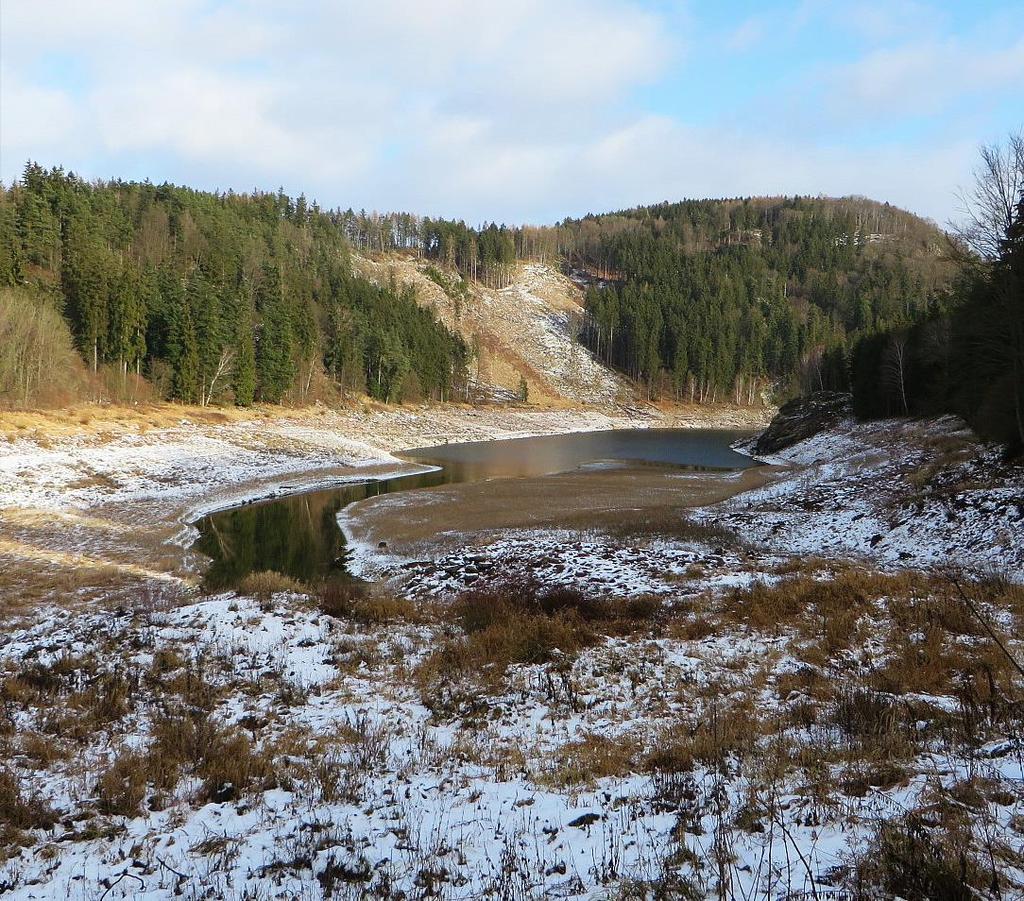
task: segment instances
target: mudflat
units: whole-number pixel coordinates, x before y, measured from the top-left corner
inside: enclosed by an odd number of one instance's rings
[[[566,527],[571,528],[649,528],[660,522],[670,531],[674,511],[717,503],[740,493],[761,487],[773,479],[782,467],[764,466],[729,472],[704,472],[657,466],[632,466],[593,470],[580,470],[538,477],[493,480],[455,484],[374,497],[350,505],[342,514],[342,525],[350,542],[376,545],[385,541],[389,550],[400,554],[419,553],[431,546],[465,538],[470,533],[507,529]]]

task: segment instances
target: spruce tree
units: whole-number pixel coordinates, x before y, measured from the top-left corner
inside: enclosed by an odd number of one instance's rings
[[[236,405],[246,407],[253,403],[256,391],[256,362],[253,332],[253,318],[252,303],[247,294],[241,297],[237,305],[238,312],[235,327],[235,337],[236,357],[233,376],[233,391]]]

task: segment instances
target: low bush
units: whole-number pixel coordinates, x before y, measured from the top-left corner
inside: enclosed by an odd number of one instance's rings
[[[347,619],[367,625],[380,625],[398,621],[408,621],[415,617],[416,610],[413,602],[387,593],[376,587],[372,588],[364,583],[337,579],[322,582],[315,591],[316,600],[321,611],[330,616],[341,619]]]
[[[269,601],[274,594],[287,592],[294,593],[302,593],[306,590],[299,582],[278,572],[270,570],[249,573],[238,583],[238,594],[254,597],[262,601]]]
[[[662,606],[659,599],[641,598],[619,601],[597,597],[566,587],[546,589],[529,580],[509,580],[466,592],[451,605],[449,618],[462,634],[445,642],[418,667],[416,677],[423,701],[434,710],[469,705],[482,692],[499,692],[508,666],[515,664],[541,664],[575,657],[582,649],[597,642],[603,635],[627,633],[656,620]]]
[[[900,722],[897,706],[891,698],[877,692],[859,688],[841,689],[836,698],[832,714],[833,721],[846,736],[857,738],[881,737],[892,733],[899,728]]]
[[[98,798],[98,805],[101,812],[112,815],[131,817],[137,815],[147,790],[148,778],[147,758],[137,752],[127,751],[118,755],[98,779],[95,792]]]
[[[237,727],[223,727],[215,731],[210,742],[204,749],[198,772],[204,781],[200,793],[201,798],[207,801],[222,802],[236,799],[254,787],[264,789],[272,787],[274,768],[270,755],[257,750],[250,739]]]
[[[0,768],[0,824],[19,830],[38,828],[50,828],[57,820],[56,814],[41,800],[34,797],[26,797],[16,773]]]
[[[855,871],[855,898],[898,897],[913,901],[968,901],[981,895],[978,890],[991,889],[996,874],[984,872],[970,852],[973,841],[968,830],[954,828],[929,828],[918,814],[910,813],[902,818],[882,823],[869,850],[859,861]]]
[[[540,775],[538,781],[558,788],[562,788],[589,783],[604,777],[625,775],[634,770],[639,749],[636,742],[631,738],[623,736],[611,738],[591,733],[580,739],[561,746],[552,756],[551,767]]]
[[[711,767],[719,765],[731,754],[751,749],[763,731],[763,727],[751,709],[742,706],[722,708],[713,704],[704,716],[694,722],[686,722],[671,726],[658,737],[646,759],[647,768],[662,773],[690,772],[697,763]]]

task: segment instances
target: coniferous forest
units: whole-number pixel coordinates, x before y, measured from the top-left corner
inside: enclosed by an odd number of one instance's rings
[[[946,235],[935,226],[907,212],[863,198],[830,199],[797,197],[682,201],[566,220],[550,228],[467,227],[464,223],[423,219],[408,214],[374,215],[343,213],[347,235],[355,247],[372,251],[413,249],[458,270],[464,277],[499,286],[506,282],[516,259],[560,261],[586,285],[587,315],[579,336],[599,358],[642,384],[649,398],[693,402],[758,403],[768,387],[780,394],[847,385],[846,359],[860,338],[918,320],[939,303],[955,272]]]
[[[19,183],[0,192],[0,285],[8,286],[6,309],[26,306],[25,290],[47,297],[40,305],[62,313],[87,370],[106,373],[108,385],[145,377],[160,396],[196,404],[311,401],[328,387],[335,392],[359,391],[386,402],[448,398],[463,377],[466,351],[463,343],[417,303],[411,291],[374,285],[353,275],[342,219],[282,193],[241,195],[204,193],[174,186],[116,182],[88,184],[73,175],[28,164]],[[34,360],[7,362],[27,390]],[[5,332],[16,342],[18,324],[9,321]]]
[[[633,378],[652,400],[750,404],[816,389],[852,390],[862,417],[957,411],[984,434],[1018,445],[1024,443],[1024,347],[1021,287],[1022,197],[1004,198],[1005,215],[979,248],[968,235],[950,236],[913,214],[863,198],[760,198],[681,201],[568,220],[551,227],[480,226],[404,213],[329,211],[282,193],[222,194],[148,183],[94,182],[29,163],[17,184],[0,190],[0,334],[8,351],[0,356],[0,377],[8,403],[37,399],[47,378],[74,366],[105,379],[109,394],[121,386],[143,384],[157,396],[192,403],[303,402],[360,391],[385,402],[452,398],[464,388],[468,349],[405,289],[375,285],[353,274],[350,253],[412,253],[492,288],[509,284],[518,261],[529,259],[559,264],[586,286],[586,315],[578,336],[601,360]],[[1020,171],[1020,147],[1014,144],[1001,163],[1003,180]],[[64,346],[73,343],[81,360],[69,361]]]

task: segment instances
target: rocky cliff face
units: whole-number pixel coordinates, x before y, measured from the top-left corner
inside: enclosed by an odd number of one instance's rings
[[[842,420],[852,415],[852,395],[845,393],[821,391],[797,398],[783,405],[768,427],[757,439],[753,448],[756,455],[773,454],[832,427]]]
[[[475,283],[462,283],[451,273],[442,274],[454,284],[464,284],[464,292],[450,292],[429,277],[430,266],[426,260],[394,254],[372,259],[355,255],[353,265],[360,274],[379,284],[413,285],[420,304],[430,308],[445,325],[461,334],[471,351],[470,372],[474,399],[508,401],[519,398],[525,381],[530,402],[546,406],[588,405],[602,408],[642,406],[634,384],[608,367],[576,340],[584,314],[582,289],[553,266],[534,262],[519,264],[509,284],[500,290]]]

